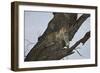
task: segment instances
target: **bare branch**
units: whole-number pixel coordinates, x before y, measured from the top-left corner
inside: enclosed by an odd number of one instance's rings
[[[75,34],[82,24],[90,15],[91,14],[83,14],[76,22],[74,26],[72,25],[69,31],[69,41],[71,41]]]
[[[90,31],[86,33],[84,37],[75,43],[70,49],[70,51],[72,51],[81,43],[85,44],[85,43],[90,37]]]

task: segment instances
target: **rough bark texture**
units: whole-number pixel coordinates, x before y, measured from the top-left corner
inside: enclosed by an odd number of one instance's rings
[[[82,24],[90,15],[88,14],[83,14],[77,21],[77,14],[73,13],[52,13],[54,14],[54,18],[50,21],[46,30],[43,35],[38,38],[38,42],[32,49],[27,56],[26,55],[25,61],[33,61],[48,60],[58,60],[64,57],[74,53],[73,51],[80,43],[84,43],[83,44],[88,40],[90,36],[90,32],[87,32],[85,36],[74,44],[70,49],[66,44],[66,42],[68,43],[73,37],[79,28]],[[63,48],[66,46],[67,46],[67,48]],[[66,35],[64,34],[67,33]]]

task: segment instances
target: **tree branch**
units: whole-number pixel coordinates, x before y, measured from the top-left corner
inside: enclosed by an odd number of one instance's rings
[[[90,15],[91,14],[83,14],[76,22],[74,26],[72,25],[69,31],[69,41],[71,41],[75,34],[78,30],[82,24]]]
[[[69,50],[69,52],[73,51],[80,43],[85,44],[85,43],[90,37],[90,31],[86,33],[84,37],[75,43]]]
[[[84,37],[75,43],[72,47],[68,49],[64,49],[64,47],[60,48],[59,47],[60,44],[58,43],[50,45],[44,48],[42,48],[40,54],[38,51],[37,54],[39,55],[35,55],[30,57],[30,56],[25,59],[27,61],[34,61],[47,60],[59,60],[64,57],[70,55],[74,53],[73,49],[74,50],[80,43],[84,43],[83,44],[89,39],[90,35],[90,31],[86,33]],[[38,50],[40,51],[39,48]],[[37,51],[33,50],[36,51],[34,53]],[[32,55],[33,55],[33,54],[32,53]]]

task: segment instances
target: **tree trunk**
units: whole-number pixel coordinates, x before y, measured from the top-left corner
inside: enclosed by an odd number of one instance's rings
[[[90,15],[88,14],[83,14],[77,21],[77,14],[73,13],[65,13],[67,14],[61,13],[52,13],[54,14],[54,18],[50,21],[46,30],[43,35],[38,38],[38,42],[37,43],[31,50],[27,56],[26,55],[25,61],[33,61],[48,60],[58,60],[64,57],[74,53],[73,51],[80,43],[84,43],[83,44],[88,40],[90,36],[90,32],[87,32],[85,36],[74,44],[71,48],[69,48],[69,44],[68,44],[69,42],[73,37],[79,28],[82,24]]]

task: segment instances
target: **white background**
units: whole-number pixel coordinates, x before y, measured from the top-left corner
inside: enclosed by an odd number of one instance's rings
[[[10,65],[11,59],[10,54],[11,56],[11,13],[10,8],[11,10],[11,5],[10,3],[15,0],[0,0],[0,73],[14,73],[14,72],[10,70]],[[63,69],[47,70],[34,71],[34,73],[76,73],[74,72],[79,73],[83,73],[87,72],[90,73],[99,73],[100,71],[100,63],[97,64],[99,64],[98,67],[94,67],[78,68]],[[54,3],[58,3],[69,4],[76,4],[81,5],[79,4],[84,5],[92,5],[100,7],[100,0],[58,0],[60,1],[56,0],[33,0],[34,2],[38,1],[37,2]],[[33,73],[33,71],[26,71],[25,73]],[[100,51],[100,47],[98,44],[98,51]],[[100,20],[98,23],[98,27],[100,27],[99,22],[100,24]],[[19,0],[22,1],[30,1],[28,0]],[[98,33],[98,37],[100,37],[100,33]],[[100,58],[98,57],[98,63],[100,60]],[[98,14],[98,20],[100,15],[100,14]],[[99,12],[97,13],[100,13],[99,7],[98,10]],[[98,53],[98,56],[100,55],[100,53]],[[97,30],[100,31],[100,28]],[[22,72],[20,73],[24,73],[25,72]],[[100,38],[97,39],[100,40]],[[97,42],[100,43],[100,41]]]

